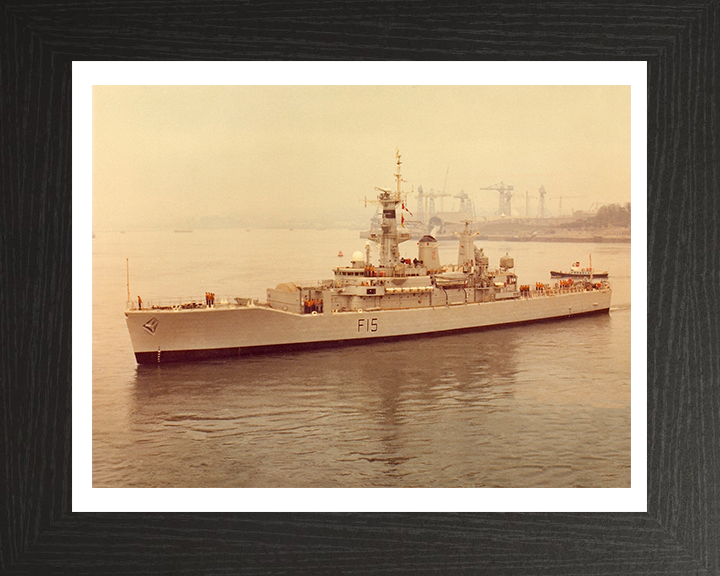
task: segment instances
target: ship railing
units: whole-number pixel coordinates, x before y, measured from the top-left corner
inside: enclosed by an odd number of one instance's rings
[[[560,287],[556,288],[551,286],[545,289],[532,289],[528,291],[521,291],[519,295],[523,298],[535,298],[574,293],[581,293],[587,291],[584,285],[574,285],[567,287]]]
[[[155,298],[146,300],[142,299],[142,310],[154,310],[190,309],[207,308],[208,306],[204,297],[176,297],[172,298]],[[253,306],[259,305],[259,300],[251,298],[242,298],[227,296],[220,296],[216,294],[214,300],[213,307],[218,308],[222,307]],[[126,309],[131,310],[140,310],[139,301],[135,300],[126,303]]]
[[[205,299],[201,297],[176,297],[172,298],[162,298],[142,299],[141,307],[137,299],[129,303],[128,309],[132,310],[136,310],[140,309],[144,310],[149,309],[166,309],[185,305],[189,307],[193,306],[196,307],[205,306]]]
[[[329,289],[334,287],[335,282],[331,279],[329,280],[300,280],[292,282],[301,290],[309,290],[307,289],[318,290]]]

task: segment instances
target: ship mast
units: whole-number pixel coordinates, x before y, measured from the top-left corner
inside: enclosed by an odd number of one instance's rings
[[[401,156],[399,152],[399,148],[396,148],[396,155],[397,171],[395,174],[397,185],[396,198],[399,202],[401,198],[401,180],[402,182],[401,175]]]
[[[403,231],[398,231],[396,209],[398,205],[403,202],[403,193],[401,187],[401,156],[398,149],[396,149],[396,159],[397,169],[394,175],[396,179],[396,192],[382,188],[375,188],[379,191],[378,200],[382,208],[381,230],[379,234],[371,234],[370,238],[380,245],[380,253],[379,264],[380,268],[385,268],[386,275],[393,275],[396,267],[400,264],[399,243],[410,239],[410,233]]]

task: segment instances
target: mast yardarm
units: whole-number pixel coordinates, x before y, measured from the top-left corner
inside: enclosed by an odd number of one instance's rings
[[[399,243],[410,239],[410,232],[398,231],[396,209],[403,199],[401,168],[401,153],[396,148],[396,159],[397,169],[394,175],[396,179],[396,190],[394,194],[389,189],[375,188],[380,192],[378,200],[382,208],[381,232],[372,236],[370,238],[380,245],[379,265],[385,274],[393,275],[400,262]]]

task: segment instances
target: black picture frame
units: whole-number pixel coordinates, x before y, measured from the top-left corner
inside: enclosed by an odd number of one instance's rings
[[[414,2],[304,4],[209,1],[200,4],[154,0],[139,4],[105,1],[83,4],[36,4],[10,0],[0,6],[0,187],[4,191],[0,216],[0,335],[0,430],[3,466],[0,470],[0,573],[145,574],[383,573],[604,574],[714,574],[720,572],[720,390],[718,204],[720,157],[718,101],[720,28],[717,0],[698,2],[495,2],[471,7]],[[369,60],[642,60],[648,62],[648,513],[408,514],[92,514],[71,512],[72,207],[71,78],[73,60],[213,60],[360,59]]]

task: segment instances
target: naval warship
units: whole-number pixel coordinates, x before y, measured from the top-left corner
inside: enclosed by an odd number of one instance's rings
[[[364,251],[354,252],[349,265],[335,267],[332,279],[309,284],[288,282],[267,290],[265,303],[246,297],[215,303],[214,295],[206,294],[205,301],[192,301],[173,306],[143,306],[141,302],[128,302],[125,313],[136,361],[141,364],[155,364],[324,346],[378,342],[385,340],[473,330],[491,327],[609,312],[612,290],[607,281],[579,281],[554,287],[544,283],[520,284],[514,270],[514,259],[507,255],[499,259],[499,266],[492,268],[482,248],[475,247],[474,238],[477,234],[467,226],[458,234],[459,250],[456,264],[441,264],[437,239],[428,234],[419,239],[417,258],[407,259],[400,256],[399,244],[410,239],[410,233],[397,223],[397,210],[405,203],[406,193],[401,190],[401,158],[399,150],[396,154],[395,189],[376,188],[382,215],[380,228],[371,234]],[[371,240],[379,246],[379,261],[371,262]]]

